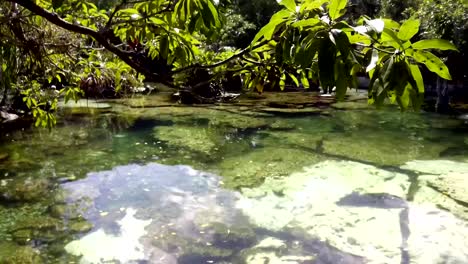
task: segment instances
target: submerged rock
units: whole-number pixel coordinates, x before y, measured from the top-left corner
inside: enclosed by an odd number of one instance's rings
[[[292,174],[289,178],[277,179],[268,178],[262,186],[250,190],[259,190],[263,195],[242,198],[237,205],[250,219],[254,223],[261,227],[271,230],[299,229],[304,233],[323,241],[327,241],[330,245],[350,254],[364,257],[368,263],[398,263],[405,258],[409,258],[412,263],[436,263],[445,262],[462,263],[468,261],[467,243],[468,229],[465,223],[450,213],[441,210],[432,205],[404,201],[410,185],[407,175],[382,170],[371,166],[353,162],[327,161],[307,168],[302,172]],[[276,186],[282,186],[282,195],[276,195]],[[429,255],[424,253],[427,249],[431,250]]]
[[[265,128],[269,126],[269,124],[267,120],[263,118],[259,117],[252,117],[244,115],[234,114],[219,114],[209,117],[209,125],[219,127],[226,127],[238,129],[242,130],[251,129],[256,129]]]
[[[408,161],[418,159],[431,159],[438,158],[440,153],[444,150],[444,146],[427,142],[423,142],[417,139],[402,138],[397,135],[388,133],[367,133],[363,132],[362,134],[354,134],[350,135],[344,134],[337,135],[332,134],[326,137],[323,142],[323,149],[324,153],[334,155],[348,159],[359,161],[367,162],[383,166],[388,165],[392,166],[401,165]]]
[[[315,260],[315,255],[304,256],[292,255],[288,254],[288,247],[287,242],[273,237],[267,237],[258,243],[257,245],[242,252],[242,257],[246,263],[251,264],[276,263],[281,264],[290,264],[309,263]]]
[[[401,168],[408,170],[414,171],[423,174],[428,174],[443,175],[449,173],[464,173],[468,172],[468,163],[459,162],[447,160],[413,160],[405,163]]]
[[[335,108],[341,110],[353,110],[368,109],[372,107],[366,102],[368,101],[348,101],[346,102],[337,102],[331,105],[332,108]]]
[[[248,187],[257,186],[263,182],[265,178],[272,177],[286,176],[300,168],[307,165],[316,163],[322,159],[321,157],[312,153],[306,151],[295,149],[282,147],[273,147],[257,148],[249,152],[242,155],[227,158],[221,161],[216,167],[220,175],[223,175],[223,180],[227,188],[239,189],[243,187]]]
[[[156,127],[154,131],[154,136],[159,140],[165,141],[171,146],[188,149],[195,152],[200,152],[205,154],[209,154],[215,151],[217,144],[213,139],[216,138],[216,134],[214,134],[207,128],[188,126],[163,126],[159,127]]]
[[[445,208],[466,219],[468,219],[468,194],[467,190],[468,182],[468,163],[445,160],[436,160],[424,161],[423,160],[407,162],[402,168],[424,174],[419,177],[420,181],[430,188],[438,192],[439,195],[448,196],[460,205],[456,206],[445,199],[437,196],[433,197],[429,197],[425,196],[426,199],[432,200],[437,197],[438,203],[441,207]],[[465,208],[458,208],[461,206]]]
[[[46,179],[38,179],[29,177],[26,178],[2,179],[0,183],[0,200],[3,200],[15,202],[28,202],[35,201],[43,199],[49,190],[50,182]]]

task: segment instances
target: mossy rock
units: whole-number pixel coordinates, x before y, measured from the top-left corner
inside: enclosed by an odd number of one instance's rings
[[[24,178],[16,178],[12,179],[5,179],[1,181],[0,188],[0,200],[3,200],[13,202],[28,202],[37,201],[43,199],[49,191],[50,182],[46,179]]]
[[[0,242],[0,263],[5,264],[39,264],[43,263],[38,251],[28,246],[19,246],[11,242]]]
[[[281,130],[283,131],[292,130],[296,128],[296,125],[283,119],[278,119],[269,125],[269,127],[274,130]]]
[[[301,147],[312,150],[317,148],[322,140],[322,136],[319,134],[305,133],[293,131],[263,131],[257,134],[259,138],[258,142],[260,145],[271,146],[279,145],[289,147],[295,147],[293,148]]]
[[[70,223],[68,227],[71,232],[78,233],[85,233],[91,231],[93,227],[93,224],[83,220],[79,221],[74,221]]]
[[[213,223],[209,228],[213,230],[213,243],[219,247],[224,248],[235,250],[240,249],[251,247],[256,241],[256,235],[254,231],[251,227],[245,226],[228,226],[222,223]]]
[[[240,115],[238,114],[219,114],[219,113],[209,118],[210,119],[209,124],[211,126],[222,127],[226,127],[238,129],[242,130],[251,129],[259,129],[268,127],[270,125],[266,119]]]
[[[234,253],[234,251],[226,248],[222,248],[215,246],[211,243],[206,243],[197,241],[193,241],[192,239],[170,234],[161,234],[162,238],[154,239],[151,244],[156,247],[160,248],[165,251],[170,252],[177,248],[179,252],[178,263],[190,264],[193,263],[207,263],[207,261],[220,261],[229,259]]]
[[[331,107],[336,109],[343,110],[354,110],[369,109],[371,106],[365,101],[349,101],[345,102],[338,102],[331,105]]]
[[[239,189],[245,187],[251,187],[260,185],[267,177],[287,176],[293,172],[299,170],[304,166],[315,164],[322,160],[323,158],[310,152],[296,149],[280,147],[266,147],[264,148],[257,148],[252,151],[239,156],[229,157],[216,164],[215,169],[223,178],[226,187],[235,189]]]
[[[440,145],[415,139],[402,138],[390,133],[383,135],[382,133],[370,134],[361,135],[333,134],[325,138],[323,142],[323,153],[351,160],[360,161],[382,166],[398,166],[403,164],[408,161],[418,159],[433,159],[438,157],[445,147]]]
[[[37,217],[34,217],[22,219],[18,221],[15,225],[11,227],[11,231],[10,232],[13,238],[17,243],[24,244],[28,244],[31,240],[36,240],[48,242],[56,240],[63,235],[62,233],[65,229],[64,224],[58,219],[46,216],[41,216]]]
[[[317,108],[308,107],[304,108],[279,108],[265,107],[267,108],[263,108],[259,109],[259,111],[272,114],[281,115],[312,115],[321,113],[322,111],[321,109]]]

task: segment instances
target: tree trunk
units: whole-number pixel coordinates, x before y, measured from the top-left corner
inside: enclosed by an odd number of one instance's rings
[[[436,111],[439,113],[445,113],[449,112],[450,108],[449,103],[448,84],[447,80],[443,80],[439,77],[437,77],[436,90],[437,88],[437,94]]]

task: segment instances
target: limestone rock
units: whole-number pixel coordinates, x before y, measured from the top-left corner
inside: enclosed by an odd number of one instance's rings
[[[366,263],[399,263],[404,255],[401,250],[406,251],[412,263],[463,263],[468,261],[467,243],[468,227],[464,222],[450,213],[440,210],[430,203],[408,202],[404,199],[409,189],[408,175],[382,170],[371,166],[353,162],[337,161],[327,161],[306,168],[301,172],[292,174],[289,178],[275,179],[269,178],[259,187],[253,189],[263,190],[263,195],[242,198],[237,205],[250,219],[254,223],[261,227],[271,230],[297,229],[321,241],[327,241],[330,245],[350,254],[364,257]],[[276,195],[273,186],[284,186],[281,195]],[[429,255],[423,255],[429,247],[431,251]]]
[[[315,255],[293,255],[288,252],[288,247],[286,242],[276,238],[271,237],[267,237],[251,248],[246,250],[241,254],[244,259],[244,262],[248,264],[261,264],[265,263],[284,264],[294,264],[307,263],[311,262],[315,260]]]
[[[429,174],[444,175],[448,173],[468,173],[468,163],[458,162],[447,160],[413,160],[405,163],[401,168],[413,171],[424,174]]]

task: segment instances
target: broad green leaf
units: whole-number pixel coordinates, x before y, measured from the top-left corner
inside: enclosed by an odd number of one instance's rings
[[[415,35],[418,33],[420,25],[420,21],[415,19],[409,19],[404,22],[400,28],[399,32],[398,33],[398,38],[404,42],[409,40]]]
[[[312,10],[320,8],[323,4],[329,1],[330,0],[311,0],[307,1],[304,1],[301,6],[300,8],[300,12],[302,12],[305,10]]]
[[[429,39],[425,40],[422,40],[412,44],[413,49],[432,49],[447,50],[451,50],[458,51],[457,47],[449,41],[440,39]]]
[[[321,20],[317,18],[308,18],[310,19],[301,20],[296,22],[291,25],[294,27],[310,27],[315,26],[320,23],[321,23]]]
[[[277,26],[285,21],[289,17],[291,13],[286,10],[282,10],[273,15],[269,23],[266,25],[257,33],[252,42],[252,44],[256,43],[259,40],[263,37],[263,38],[267,40],[271,39],[273,35],[275,32]]]
[[[408,84],[404,89],[402,94],[396,96],[396,100],[401,109],[403,110],[407,109],[410,103],[410,85]]]
[[[283,73],[280,78],[280,82],[279,83],[281,91],[282,89],[283,91],[285,87],[286,75]]]
[[[385,28],[394,29],[396,30],[400,28],[400,24],[399,23],[395,21],[390,19],[384,19],[386,18],[382,19],[384,23],[385,27]]]
[[[305,89],[306,89],[310,88],[310,84],[308,78],[307,80],[307,75],[302,71],[300,75],[302,85],[303,85]]]
[[[386,28],[382,31],[381,39],[384,45],[388,45],[396,49],[402,49],[402,45],[401,41],[393,30]]]
[[[452,80],[449,70],[442,60],[433,54],[427,51],[419,50],[418,50],[414,52],[413,57],[416,61],[423,64],[431,71],[435,73],[441,77],[447,80]]]
[[[354,34],[350,36],[348,36],[348,38],[351,44],[360,43],[368,45],[372,42],[371,41],[368,36],[359,34]]]
[[[409,66],[411,74],[414,80],[417,87],[413,87],[420,93],[424,93],[424,84],[422,75],[418,65],[410,64]]]
[[[346,0],[331,0],[330,4],[329,5],[329,14],[331,19],[334,20],[344,15],[345,8],[347,4],[348,1]]]
[[[295,0],[280,0],[278,3],[283,6],[284,6],[289,10],[293,12],[296,12],[296,5]]]
[[[295,75],[290,73],[289,74],[290,78],[292,79],[296,86],[297,87],[299,87],[299,82]]]

